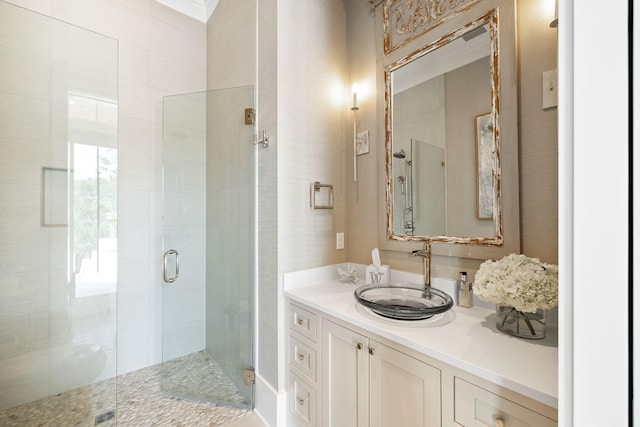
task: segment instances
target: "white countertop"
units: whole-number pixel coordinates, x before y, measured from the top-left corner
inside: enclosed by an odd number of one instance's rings
[[[540,340],[527,340],[509,336],[497,330],[495,324],[495,312],[481,307],[463,308],[455,306],[436,325],[428,321],[406,322],[383,318],[372,313],[356,302],[353,295],[357,285],[338,282],[334,266],[302,272],[289,273],[285,277],[285,296],[322,312],[426,355],[538,401],[554,408],[558,408],[558,364],[557,327],[547,325],[547,338]],[[448,285],[439,286],[436,278],[433,286],[442,288]],[[441,289],[451,294],[451,290]],[[401,276],[396,272],[396,278]]]

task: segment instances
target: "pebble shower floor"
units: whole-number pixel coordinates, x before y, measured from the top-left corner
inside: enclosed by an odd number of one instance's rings
[[[165,426],[196,427],[203,426],[223,426],[245,415],[249,410],[231,407],[219,406],[204,402],[184,399],[166,394],[162,390],[170,390],[177,395],[187,389],[198,399],[216,400],[223,398],[232,403],[241,404],[243,399],[212,358],[204,350],[171,361],[163,365],[156,365],[103,381],[0,412],[0,426],[22,427],[31,426],[45,427],[98,426],[103,427],[122,426],[126,427]],[[115,409],[112,403],[117,392]],[[210,384],[217,384],[214,391]]]

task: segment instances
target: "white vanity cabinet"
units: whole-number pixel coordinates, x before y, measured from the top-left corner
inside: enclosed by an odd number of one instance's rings
[[[544,404],[434,358],[369,331],[362,326],[358,326],[305,305],[298,301],[288,301],[288,386],[289,426],[375,427],[476,426],[516,427],[525,426],[546,427],[557,426],[557,410]]]
[[[322,365],[322,425],[335,427],[350,426],[366,427],[371,426],[441,426],[440,397],[440,371],[436,368],[380,343],[370,338],[323,318],[321,327]]]

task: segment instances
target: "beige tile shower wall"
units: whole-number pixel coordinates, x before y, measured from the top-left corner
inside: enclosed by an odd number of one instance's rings
[[[207,331],[207,351],[217,359],[219,354],[227,355],[219,359],[224,363],[229,363],[229,355],[239,355],[239,360],[234,360],[233,366],[246,366],[253,353],[247,346],[252,345],[253,319],[253,302],[249,297],[253,292],[253,270],[250,266],[254,259],[251,246],[253,241],[254,195],[253,155],[259,153],[251,141],[255,126],[243,125],[242,116],[244,109],[254,105],[256,80],[256,24],[257,0],[221,0],[207,23],[207,86],[208,90],[207,115],[207,163],[208,167],[207,210]],[[219,288],[218,283],[222,280],[237,285],[232,289]],[[219,328],[221,319],[226,319],[228,328]],[[224,369],[228,371],[233,367],[225,364]],[[233,123],[239,123],[240,129],[234,128]],[[228,89],[248,86],[253,88]],[[220,346],[223,341],[229,345]]]
[[[0,293],[0,410],[103,379],[115,376],[115,293],[88,294],[80,279],[70,288],[67,267],[68,226],[46,227],[41,225],[41,209],[51,215],[43,215],[44,223],[67,224],[67,191],[69,142],[115,147],[114,133],[111,126],[94,126],[66,111],[74,111],[69,95],[88,94],[107,99],[116,99],[117,45],[115,40],[49,18],[5,2],[0,2],[0,55],[3,59],[0,75],[0,145],[3,155],[0,165],[0,238],[4,248],[0,253],[2,276]],[[97,352],[87,351],[90,346],[83,346],[87,330],[93,331],[90,344],[97,344]],[[44,167],[49,168],[47,186],[41,183]],[[49,203],[40,202],[41,190],[43,196]]]
[[[164,101],[163,174],[164,183],[163,200],[163,242],[165,250],[175,248],[180,252],[180,276],[174,284],[163,284],[163,322],[163,360],[171,359],[202,350],[205,345],[205,312],[206,216],[206,146],[207,100],[204,92],[166,97]]]
[[[277,151],[278,147],[277,106],[277,2],[273,0],[221,0],[207,24],[207,89],[213,89],[252,85],[256,85],[258,130],[266,129],[272,145],[268,148],[256,147],[258,205],[256,210],[258,231],[257,272],[258,337],[259,347],[255,349],[257,373],[274,388],[278,389],[279,343],[282,332],[278,330],[279,307],[278,296],[278,222]],[[255,406],[263,410],[271,404],[263,404],[259,395]],[[256,41],[256,21],[259,33]]]
[[[255,351],[257,373],[274,388],[278,389],[279,343],[282,332],[278,330],[279,315],[278,288],[278,222],[277,151],[279,146],[277,120],[277,2],[273,0],[221,0],[208,23],[207,41],[207,88],[212,89],[252,85],[256,85],[258,130],[266,129],[272,145],[268,148],[256,147],[258,207],[256,211],[258,232],[257,270],[258,347]],[[263,403],[261,395],[256,395],[256,407],[264,411],[271,403]],[[256,20],[259,33],[256,41]]]
[[[538,0],[518,0],[519,88],[520,173],[521,251],[529,256],[541,258],[545,262],[557,263],[557,187],[558,183],[557,162],[557,114],[555,108],[546,111],[542,110],[542,72],[557,67],[557,31],[548,27],[550,17]],[[359,157],[359,175],[368,174],[356,186],[349,182],[349,213],[350,261],[369,264],[371,248],[377,246],[377,216],[386,214],[378,209],[376,187],[384,184],[384,177],[378,174],[377,162],[384,162],[384,135],[378,135],[375,131],[378,121],[375,111],[383,115],[384,107],[376,104],[375,85],[373,91],[370,107],[363,102],[360,111],[363,127],[368,127],[373,132],[371,136],[372,149],[371,154]],[[375,26],[380,25],[370,11],[368,0],[351,0],[347,2],[348,8],[348,49],[352,80],[375,80],[376,65],[375,56],[376,45],[382,42],[375,39]],[[477,260],[438,256],[433,259],[433,274],[440,277],[456,278],[456,272],[464,270],[475,271],[482,260]],[[403,252],[382,251],[383,261],[396,268],[421,273],[421,263]],[[383,94],[378,92],[377,99],[382,102]]]
[[[207,24],[207,90],[254,85],[256,84],[256,0],[221,0],[214,11]]]
[[[163,96],[204,90],[206,84],[205,65],[206,25],[150,0],[117,0],[93,1],[71,0],[9,0],[14,4],[110,37],[117,39],[119,55],[118,72],[119,115],[118,144],[119,153],[118,202],[119,269],[118,278],[118,373],[123,373],[159,362],[161,358],[161,257],[162,253],[161,228],[162,102]]]

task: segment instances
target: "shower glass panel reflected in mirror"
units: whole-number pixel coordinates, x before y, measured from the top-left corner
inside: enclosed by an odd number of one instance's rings
[[[394,230],[403,230],[403,234],[438,235],[444,235],[446,230],[445,205],[445,175],[444,148],[426,142],[411,138],[409,152],[402,148],[393,154],[395,181],[393,194],[394,200],[394,207],[401,215],[394,215]]]

